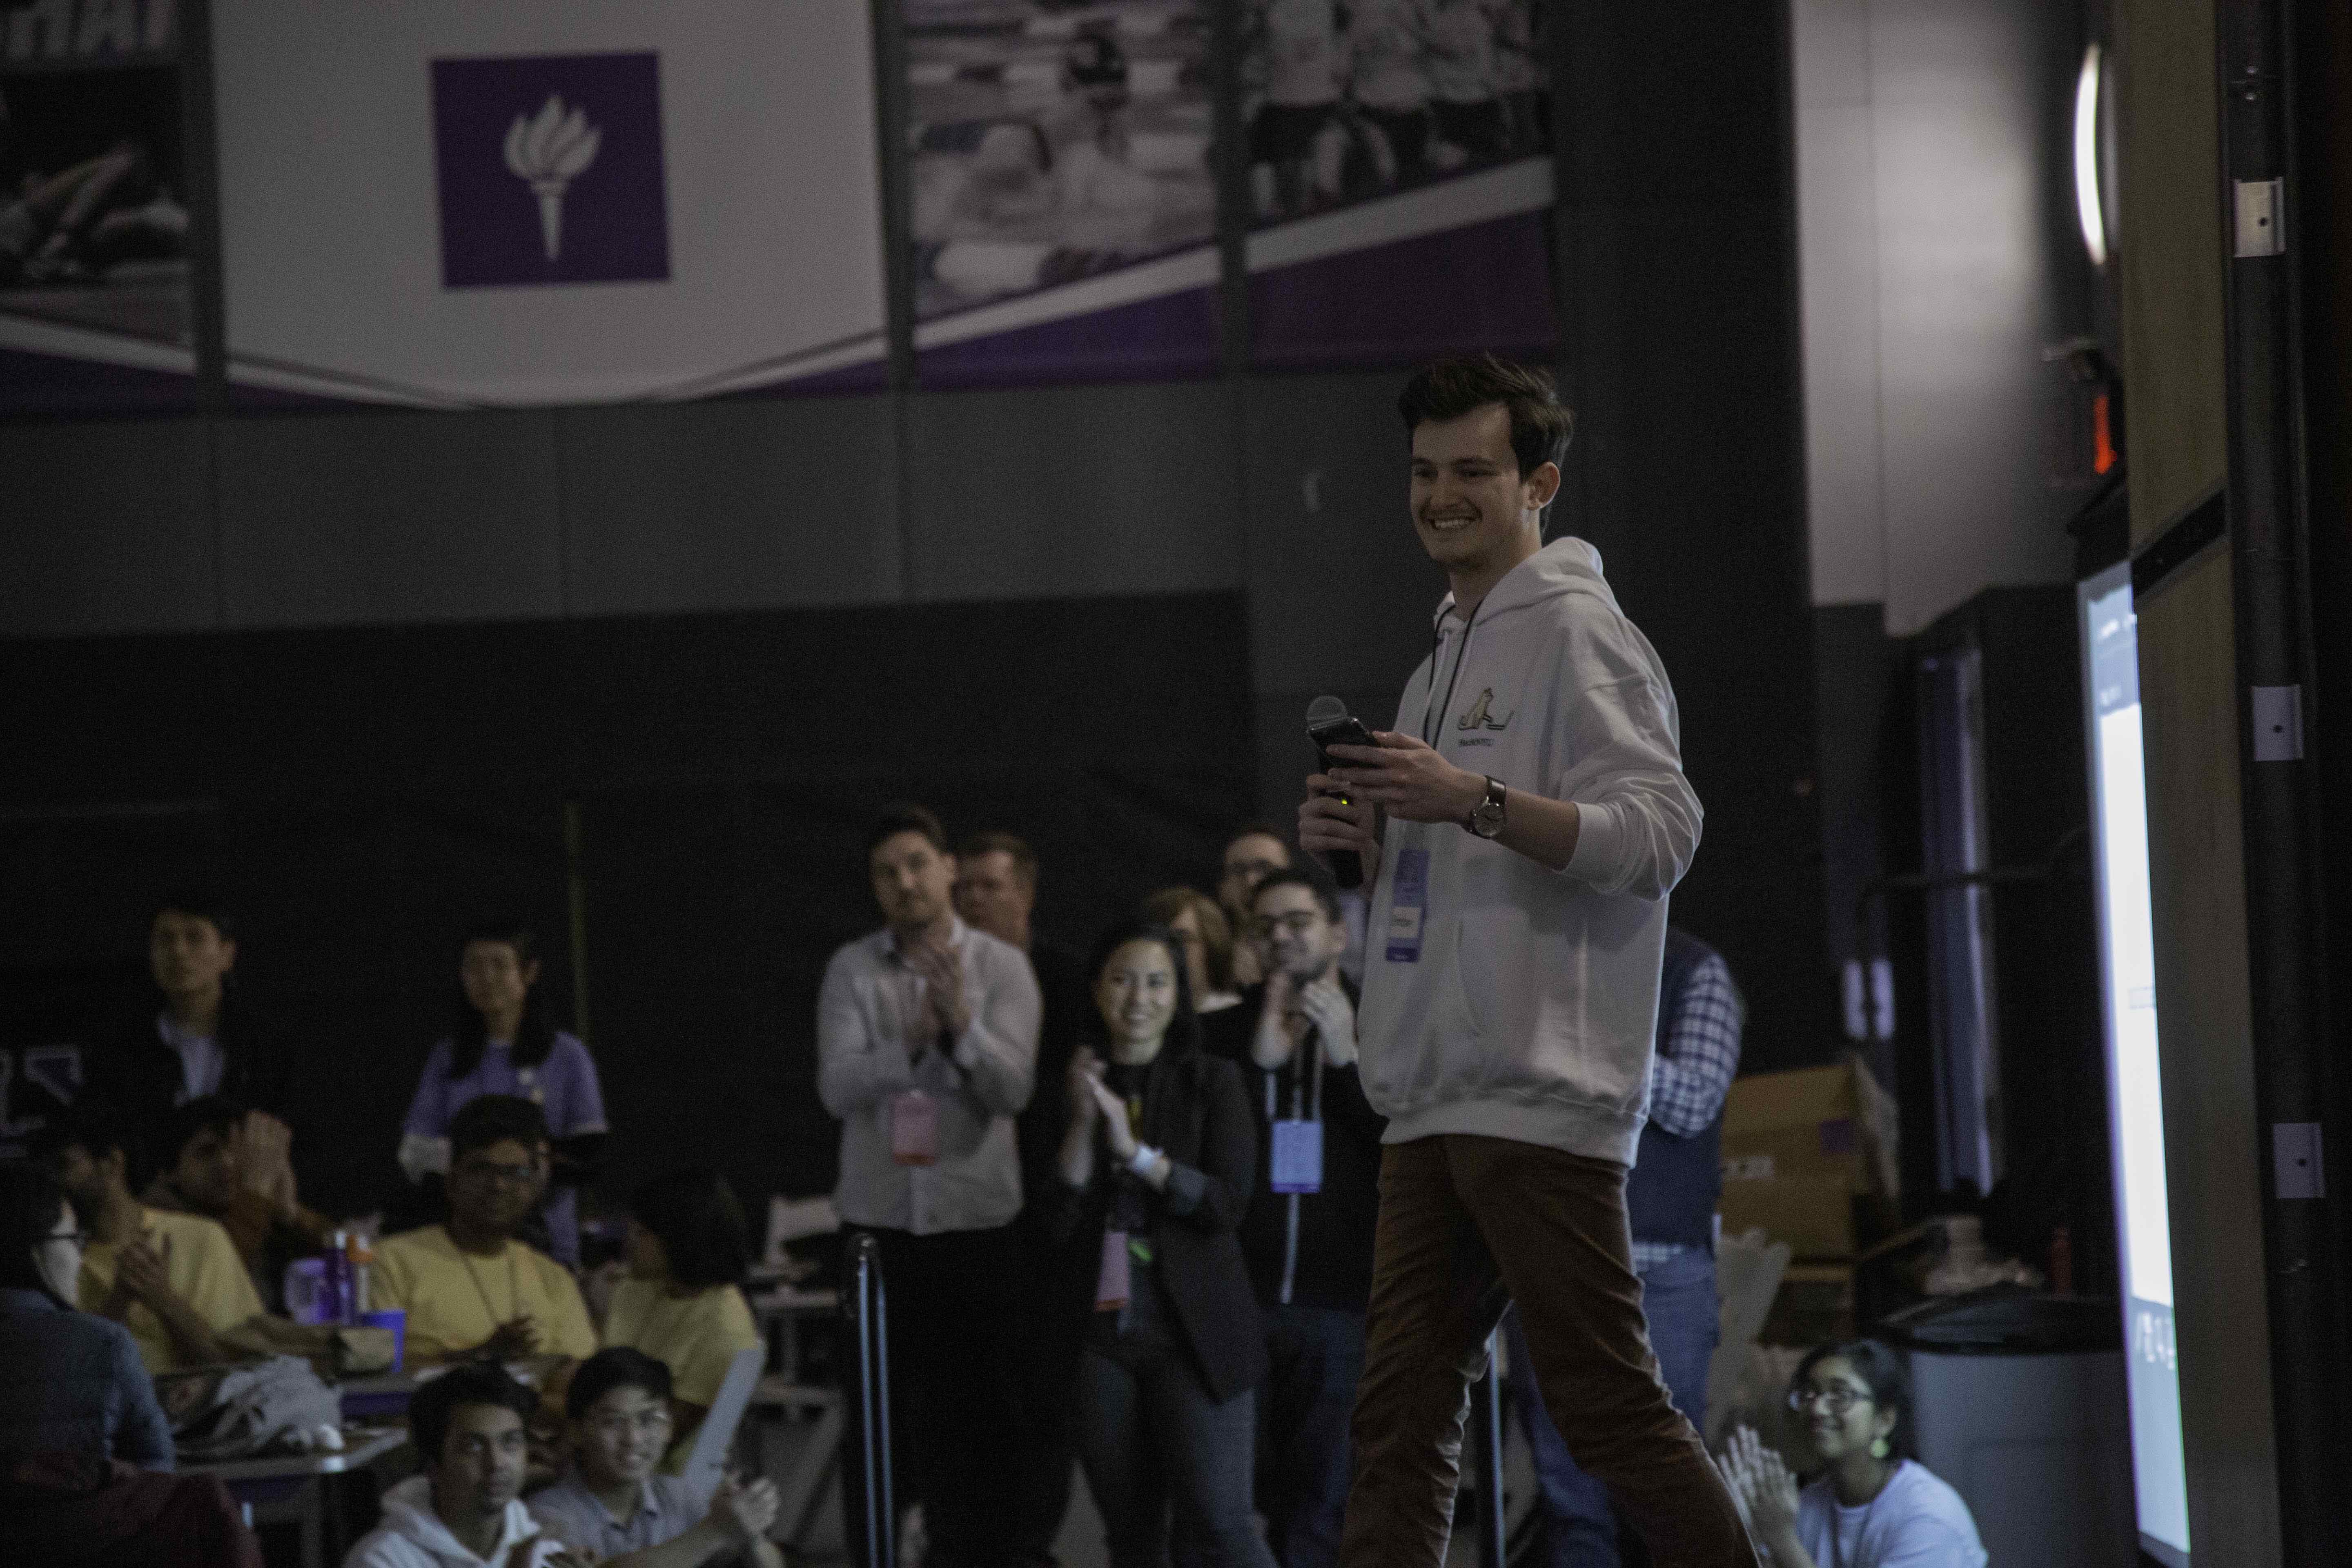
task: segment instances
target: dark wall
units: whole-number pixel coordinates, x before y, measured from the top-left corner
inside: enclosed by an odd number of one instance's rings
[[[1232,595],[13,643],[0,706],[5,733],[42,736],[0,783],[0,885],[37,891],[0,911],[0,985],[16,1002],[11,1033],[142,1005],[145,910],[160,889],[189,879],[219,885],[246,917],[242,982],[299,1045],[299,1150],[306,1189],[326,1206],[356,1211],[379,1202],[416,1070],[453,1005],[456,936],[484,911],[519,912],[541,932],[559,1018],[580,994],[614,1114],[614,1192],[688,1150],[726,1168],[749,1194],[823,1191],[832,1181],[835,1131],[814,1098],[813,996],[831,949],[876,924],[862,870],[862,823],[886,800],[929,800],[958,832],[1003,826],[1032,838],[1045,860],[1045,932],[1081,943],[1146,890],[1203,874],[1225,826],[1249,809],[1251,742],[1242,604]],[[585,975],[574,970],[568,879],[580,875]],[[576,855],[566,847],[566,807],[576,807]]]
[[[589,1015],[614,1084],[632,1084],[633,1039],[675,1038],[644,1082],[660,1088],[681,1062],[780,1107],[734,1156],[747,1181],[821,1184],[832,1139],[772,1032],[805,1014],[814,973],[792,966],[866,919],[854,865],[819,853],[876,793],[921,787],[967,825],[1001,816],[1049,846],[1048,920],[1083,928],[1138,882],[1204,876],[1218,830],[1253,810],[1288,819],[1307,763],[1299,715],[1326,690],[1383,721],[1418,659],[1443,586],[1409,531],[1398,369],[1097,386],[425,415],[376,410],[0,426],[11,506],[0,539],[0,622],[9,710],[40,754],[4,782],[20,839],[54,846],[0,947],[15,968],[136,962],[145,865],[79,878],[86,814],[123,802],[199,803],[170,833],[212,834],[238,881],[323,945],[353,884],[386,911],[335,963],[371,977],[356,1037],[370,1099],[400,1093],[441,1000],[453,895],[467,877],[560,924],[563,801],[576,800],[589,901]],[[1674,915],[1727,952],[1749,997],[1751,1069],[1825,1060],[1836,1045],[1835,973],[1825,952],[1798,386],[1789,58],[1783,16],[1676,1],[1559,13],[1558,274],[1563,383],[1580,421],[1554,528],[1594,540],[1628,612],[1658,646],[1675,685],[1706,837]],[[304,986],[341,986],[256,945],[249,963],[300,1012]],[[1051,752],[1085,771],[1036,773],[1022,759]]]

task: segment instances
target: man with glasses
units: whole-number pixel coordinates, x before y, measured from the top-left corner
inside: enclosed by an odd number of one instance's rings
[[[1267,979],[1234,1011],[1250,1019],[1244,1071],[1259,1136],[1258,1174],[1239,1237],[1259,1300],[1271,1367],[1260,1401],[1257,1503],[1284,1568],[1325,1568],[1336,1560],[1349,1479],[1349,1423],[1360,1380],[1378,1207],[1378,1182],[1384,1120],[1367,1102],[1358,1073],[1354,990],[1339,968],[1347,936],[1335,890],[1306,868],[1272,870],[1257,881],[1249,907],[1253,935],[1267,961]]]
[[[406,1355],[412,1366],[472,1359],[500,1361],[536,1355],[578,1360],[595,1352],[597,1339],[572,1277],[560,1263],[517,1239],[517,1233],[539,1205],[551,1153],[544,1117],[537,1104],[516,1096],[487,1095],[467,1103],[451,1123],[452,1164],[447,1182],[448,1221],[393,1237],[379,1244],[372,1283],[371,1306],[405,1310]]]
[[[1230,837],[1223,852],[1217,896],[1235,936],[1232,977],[1235,987],[1245,989],[1263,979],[1263,955],[1249,934],[1253,925],[1252,895],[1265,877],[1292,866],[1291,851],[1285,838],[1274,827],[1258,822],[1244,825]]]
[[[780,1504],[776,1488],[763,1478],[745,1486],[724,1481],[706,1511],[698,1510],[688,1482],[656,1471],[671,1437],[671,1376],[665,1363],[635,1350],[618,1346],[600,1352],[580,1365],[566,1394],[574,1465],[560,1481],[533,1494],[528,1507],[549,1535],[605,1568],[685,1568],[730,1552],[760,1568],[782,1568],[782,1555],[766,1537]]]

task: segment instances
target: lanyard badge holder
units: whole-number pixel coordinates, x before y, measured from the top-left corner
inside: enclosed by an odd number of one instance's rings
[[[938,1100],[920,1088],[911,1088],[892,1097],[888,1102],[888,1126],[891,1157],[900,1167],[923,1167],[937,1164],[940,1155],[940,1109]],[[919,1021],[923,1018],[922,984],[919,978],[901,1001],[907,1017]],[[909,1047],[909,1060],[919,1062],[923,1051],[919,1047]]]
[[[1320,1192],[1323,1166],[1322,1086],[1324,1059],[1318,1034],[1313,1043],[1312,1097],[1307,1096],[1304,1071],[1294,1083],[1290,1118],[1273,1120],[1269,1171],[1270,1190],[1276,1194],[1317,1194]],[[1269,1100],[1274,1094],[1272,1077],[1268,1078]]]

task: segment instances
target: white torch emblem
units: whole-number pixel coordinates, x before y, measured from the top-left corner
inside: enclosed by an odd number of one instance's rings
[[[511,173],[530,184],[539,202],[544,247],[550,262],[561,258],[562,203],[567,184],[593,163],[601,144],[601,130],[590,127],[581,108],[575,107],[567,114],[560,97],[551,94],[536,117],[517,116],[504,142],[505,161]]]

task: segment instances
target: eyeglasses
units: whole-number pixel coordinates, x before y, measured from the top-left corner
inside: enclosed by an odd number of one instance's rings
[[[1791,1388],[1786,1401],[1790,1411],[1801,1414],[1816,1405],[1825,1409],[1831,1415],[1842,1417],[1857,1403],[1866,1404],[1873,1403],[1871,1395],[1843,1386]]]
[[[627,1436],[632,1430],[646,1436],[658,1438],[671,1428],[672,1419],[667,1409],[656,1407],[642,1411],[634,1415],[617,1415],[598,1417],[590,1424],[593,1430],[608,1441],[617,1441]]]
[[[86,1249],[91,1238],[91,1233],[78,1229],[66,1231],[53,1232],[42,1238],[47,1242],[69,1242],[77,1247]]]

